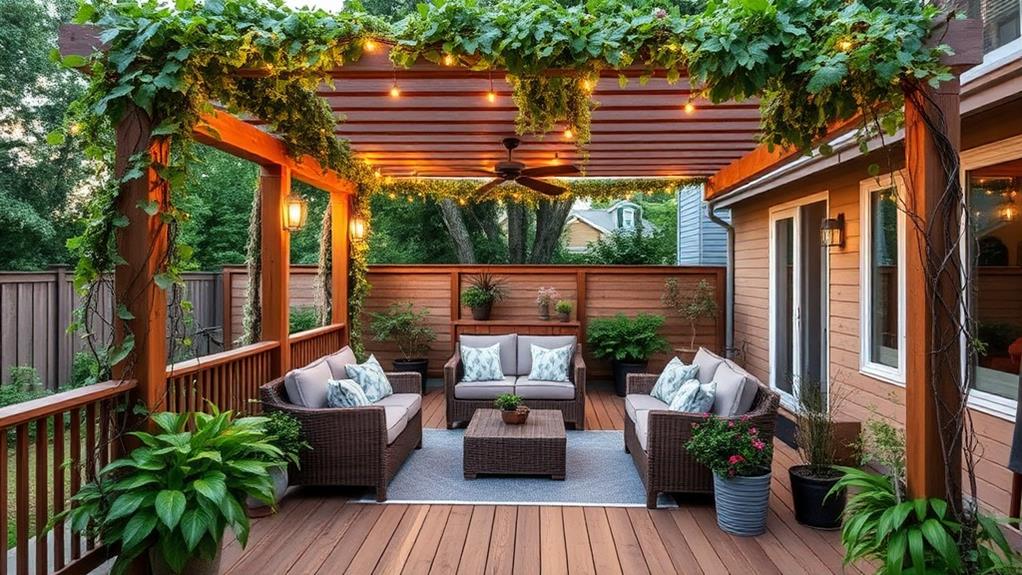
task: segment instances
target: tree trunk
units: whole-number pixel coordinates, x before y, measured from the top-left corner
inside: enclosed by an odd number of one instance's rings
[[[254,194],[249,223],[249,236],[246,248],[246,263],[248,283],[243,311],[242,333],[237,343],[241,345],[247,345],[258,341],[261,331],[261,293],[260,289],[261,275],[261,194],[258,188]]]
[[[541,200],[536,213],[536,225],[535,238],[529,263],[538,264],[544,264],[550,262],[558,245],[568,216],[574,201],[570,200],[555,201]]]
[[[476,257],[471,237],[465,223],[460,209],[454,201],[449,199],[445,199],[438,203],[443,219],[455,248],[459,263],[464,264],[476,264]]]
[[[526,259],[526,253],[525,238],[527,223],[526,212],[524,206],[518,203],[508,202],[506,205],[508,235],[508,262],[512,264],[518,264],[525,263]]]

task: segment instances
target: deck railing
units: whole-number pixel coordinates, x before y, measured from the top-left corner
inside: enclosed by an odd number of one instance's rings
[[[304,366],[319,358],[337,351],[343,346],[346,328],[345,324],[333,324],[297,333],[291,334],[289,339],[290,347],[291,365],[297,367]]]
[[[259,386],[271,380],[271,352],[279,347],[277,342],[259,342],[232,350],[202,357],[168,366],[164,409],[177,412],[209,411],[208,401],[222,410],[228,409],[241,413],[251,413],[260,411],[259,398]]]
[[[9,573],[27,574],[32,563],[36,573],[88,573],[105,559],[96,541],[70,533],[64,522],[57,522],[50,534],[45,527],[52,518],[66,509],[70,498],[104,466],[119,454],[119,442],[112,440],[118,436],[129,394],[136,386],[135,381],[109,381],[25,402],[0,408],[0,450],[5,455],[0,460],[0,499],[4,512],[0,519],[0,534],[14,533],[14,558],[9,567],[7,559],[0,561],[0,575]],[[14,486],[13,493],[10,488],[12,464]]]

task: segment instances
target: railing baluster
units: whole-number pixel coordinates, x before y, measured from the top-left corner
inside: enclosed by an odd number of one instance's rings
[[[15,504],[16,560],[16,574],[21,575],[28,575],[28,551],[29,505],[29,423],[24,423],[17,426],[16,433]]]
[[[9,462],[8,441],[8,429],[0,429],[0,453],[2,453],[2,458],[0,458],[0,506],[4,512],[0,516],[0,531],[6,539],[9,532],[8,516],[9,506],[8,493],[9,471],[8,460]],[[0,575],[6,575],[8,574],[6,555],[0,563]]]
[[[99,459],[99,465],[100,469],[106,467],[110,460],[111,444],[110,440],[111,436],[110,430],[111,416],[110,402],[105,400],[99,402],[100,408],[100,429],[99,444],[100,448]]]
[[[47,479],[49,462],[48,451],[48,418],[44,417],[36,421],[35,472],[36,493],[35,502],[35,563],[37,575],[46,575],[48,564],[48,551],[46,527],[48,520],[48,483]]]
[[[69,470],[70,478],[70,491],[69,496],[73,496],[81,489],[82,465],[81,453],[82,443],[81,428],[82,412],[81,408],[76,408],[71,411],[70,426],[70,466]],[[71,561],[78,560],[81,556],[81,536],[73,533],[71,537]]]
[[[65,448],[65,413],[58,413],[53,415],[53,426],[54,430],[53,439],[53,511],[54,515],[60,514],[65,508],[64,454]],[[54,569],[61,569],[65,564],[65,544],[64,521],[56,522],[53,530],[54,560],[53,565]]]
[[[96,430],[97,426],[96,415],[96,406],[94,402],[87,404],[86,409],[85,434],[86,438],[85,445],[85,473],[86,481],[91,481],[95,479],[97,470],[95,462],[97,445],[96,442]],[[95,540],[91,537],[86,537],[86,550],[92,550],[95,546]]]

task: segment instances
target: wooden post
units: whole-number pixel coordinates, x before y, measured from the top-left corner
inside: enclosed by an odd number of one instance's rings
[[[134,339],[133,354],[114,368],[114,377],[136,379],[136,398],[152,411],[164,409],[166,378],[166,330],[167,308],[166,293],[155,284],[154,277],[163,271],[168,245],[168,228],[159,216],[150,216],[139,206],[155,202],[161,210],[167,207],[168,183],[160,177],[154,167],[149,167],[142,177],[121,184],[116,209],[127,218],[127,226],[118,230],[116,234],[118,252],[126,261],[115,268],[114,281],[116,301],[124,303],[134,318],[124,323]],[[149,153],[155,165],[166,165],[169,158],[169,141],[165,139],[151,140],[151,121],[142,109],[130,108],[116,128],[116,150],[115,173],[119,177],[129,170],[132,156],[141,153]],[[115,342],[121,343],[127,335],[121,322],[116,322]]]
[[[291,189],[291,174],[289,168],[282,166],[263,166],[260,180],[261,206],[261,278],[262,340],[279,342],[279,347],[271,353],[270,378],[280,377],[290,369],[289,320],[289,275],[290,241],[289,232],[283,228],[283,210]]]
[[[340,323],[346,324],[343,339],[344,345],[348,344],[350,337],[350,323],[348,319],[349,267],[349,235],[348,231],[351,199],[350,195],[336,191],[330,191],[331,227],[331,322],[335,324]]]

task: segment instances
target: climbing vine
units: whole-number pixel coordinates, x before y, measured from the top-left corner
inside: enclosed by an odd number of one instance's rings
[[[480,201],[499,201],[523,203],[534,207],[538,201],[549,197],[519,185],[505,185],[495,188],[481,198],[475,191],[488,180],[471,178],[451,179],[431,178],[403,179],[382,182],[375,189],[375,193],[383,194],[392,199],[405,199],[414,201],[428,197],[438,201],[448,199],[463,204]],[[557,199],[585,198],[595,200],[612,200],[630,197],[634,194],[644,193],[671,192],[680,186],[703,182],[700,178],[577,178],[551,181],[563,186],[567,191]]]

